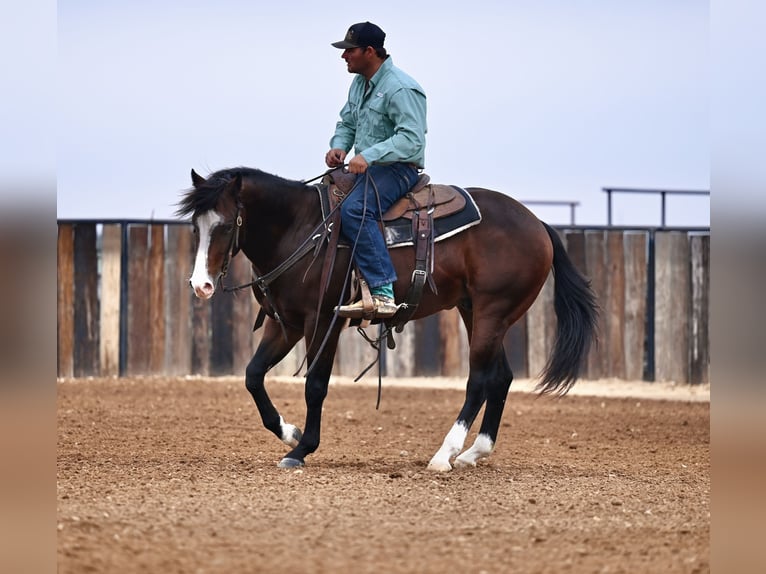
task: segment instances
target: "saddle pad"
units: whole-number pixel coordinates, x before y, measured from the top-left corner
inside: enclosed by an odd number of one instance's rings
[[[479,223],[482,218],[478,207],[468,192],[455,186],[449,186],[460,195],[460,200],[454,203],[463,203],[463,209],[449,215],[433,220],[434,234],[434,241],[445,239]],[[391,221],[385,221],[384,234],[387,246],[391,248],[414,245],[412,225],[412,219],[405,217],[400,217]],[[327,185],[314,185],[318,192],[323,218],[326,218],[330,211],[330,202],[328,196],[329,189]],[[348,246],[348,242],[341,238],[340,246]]]
[[[455,186],[449,186],[459,193],[460,198],[459,202],[464,202],[464,207],[459,211],[433,220],[434,240],[437,242],[457,234],[481,222],[481,212],[470,194],[463,189]],[[413,226],[411,218],[401,217],[391,221],[385,221],[384,234],[387,246],[391,248],[414,245]]]

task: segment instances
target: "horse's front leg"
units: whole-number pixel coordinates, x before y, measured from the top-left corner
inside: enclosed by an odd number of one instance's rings
[[[312,344],[307,356],[310,369],[307,375],[305,386],[306,418],[303,436],[293,450],[286,455],[278,465],[282,468],[291,468],[303,466],[305,457],[315,451],[320,443],[322,406],[326,396],[339,336],[340,328],[336,326],[328,335],[328,339],[321,354],[317,356],[316,351],[320,343],[317,341]],[[319,326],[318,333],[327,332],[327,327]]]
[[[280,362],[295,345],[300,338],[302,333],[293,329],[286,329],[287,335],[286,341],[281,328],[277,322],[269,318],[265,323],[263,337],[254,355],[246,369],[246,387],[253,397],[265,427],[272,432],[288,446],[295,447],[300,441],[302,434],[298,428],[291,424],[286,423],[276,409],[266,391],[264,381],[266,373],[272,366]]]

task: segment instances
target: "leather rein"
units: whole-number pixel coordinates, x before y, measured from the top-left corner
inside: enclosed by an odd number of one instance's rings
[[[340,204],[336,205],[329,213],[314,229],[304,241],[285,260],[272,270],[262,275],[255,275],[250,282],[233,287],[224,286],[222,279],[226,276],[231,258],[236,255],[239,250],[239,237],[242,227],[242,218],[240,212],[243,208],[239,199],[235,219],[235,225],[232,230],[226,257],[219,278],[219,282],[224,292],[235,292],[256,285],[260,290],[272,310],[273,318],[279,323],[286,341],[287,335],[283,319],[278,311],[270,290],[270,285],[295,265],[313,249],[317,255],[321,239],[326,236],[330,229],[329,223],[335,213],[339,209]],[[262,306],[254,330],[262,324],[264,311]]]

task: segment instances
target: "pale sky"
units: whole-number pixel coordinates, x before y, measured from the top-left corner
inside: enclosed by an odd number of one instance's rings
[[[577,224],[606,224],[606,197],[601,187],[642,187],[672,189],[710,189],[709,50],[709,3],[701,0],[587,1],[561,0],[470,2],[460,1],[363,3],[333,7],[326,3],[297,0],[287,3],[235,0],[98,2],[94,0],[63,0],[58,3],[57,201],[59,218],[171,218],[180,193],[191,185],[190,169],[203,174],[241,164],[300,181],[320,174],[325,169],[323,158],[352,78],[331,42],[342,39],[349,24],[370,19],[383,28],[394,63],[418,80],[428,95],[426,169],[434,182],[492,188],[522,200],[578,200]],[[613,224],[660,224],[659,197],[618,195],[614,201]],[[668,225],[710,225],[708,198],[668,198]],[[540,217],[554,224],[568,223],[568,208],[532,208]]]

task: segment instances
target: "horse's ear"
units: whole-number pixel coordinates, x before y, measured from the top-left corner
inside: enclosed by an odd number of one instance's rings
[[[196,173],[196,172],[193,168],[191,171],[191,177],[194,187],[198,187],[203,184],[205,180],[203,177]]]

